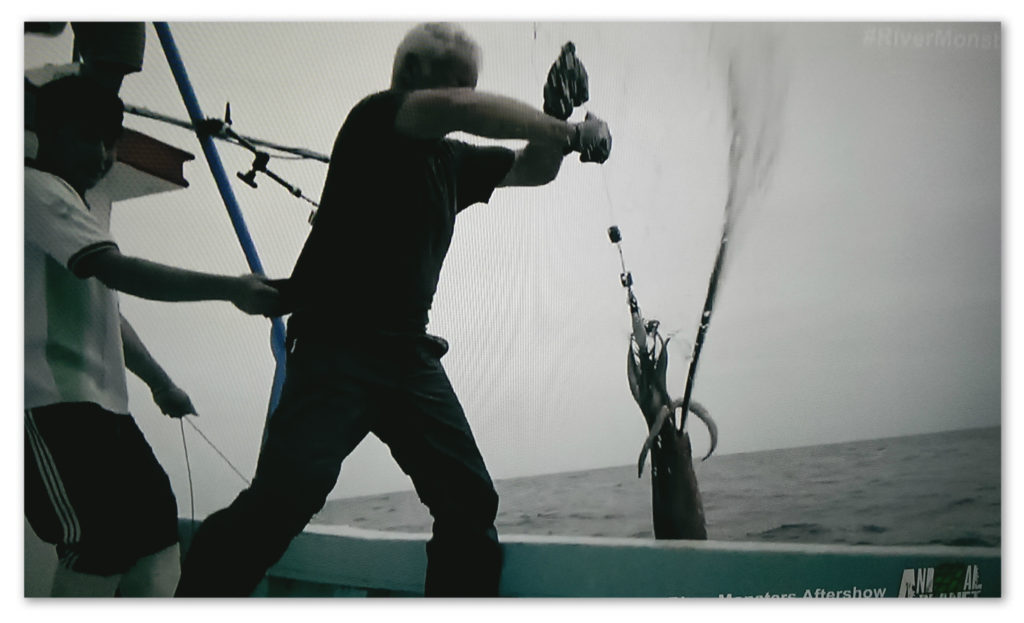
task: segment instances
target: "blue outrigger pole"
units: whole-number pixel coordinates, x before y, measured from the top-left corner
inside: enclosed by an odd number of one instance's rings
[[[226,208],[250,269],[254,273],[265,274],[258,254],[230,184],[212,137],[199,129],[205,119],[188,77],[187,72],[171,33],[169,26],[166,22],[155,22],[154,26],[182,97],[205,156]],[[281,318],[273,318],[270,341],[276,365],[266,420],[268,423],[278,403],[284,380],[285,364],[285,328]]]

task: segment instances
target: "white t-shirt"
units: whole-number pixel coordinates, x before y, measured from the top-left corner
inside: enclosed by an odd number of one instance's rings
[[[29,409],[58,403],[89,402],[116,413],[129,413],[117,294],[95,278],[80,278],[74,273],[77,262],[91,253],[114,245],[106,215],[94,215],[80,196],[67,182],[52,174],[25,167],[25,295],[24,299],[25,337],[25,408]]]

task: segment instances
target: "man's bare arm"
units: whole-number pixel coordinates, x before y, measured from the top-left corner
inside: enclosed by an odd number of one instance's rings
[[[126,367],[143,381],[154,391],[173,384],[170,378],[149,352],[127,319],[122,315],[120,320],[124,357]]]
[[[397,113],[395,123],[396,130],[406,135],[421,138],[439,138],[455,131],[462,131],[477,136],[495,139],[519,139],[562,147],[570,147],[575,130],[574,124],[551,117],[524,102],[508,97],[467,88],[418,89],[409,93]]]
[[[514,164],[504,178],[499,182],[498,187],[530,186],[539,186],[549,183],[556,178],[565,155],[563,149],[555,146],[531,142],[525,147],[517,151]]]
[[[520,139],[528,141],[528,145],[517,153],[514,165],[498,186],[536,186],[545,184],[555,179],[565,154],[572,150],[590,154],[604,141],[604,153],[610,148],[610,135],[604,122],[590,114],[583,123],[574,123],[554,118],[523,102],[508,97],[467,88],[419,89],[408,94],[396,116],[395,129],[406,135],[421,138],[440,138],[455,130],[492,139]],[[602,157],[591,159],[602,163],[607,153]]]
[[[182,417],[188,414],[195,414],[195,409],[188,395],[175,384],[151,354],[127,319],[121,315],[121,333],[125,363],[126,367],[143,381],[150,388],[154,401],[163,413],[171,417]]]
[[[82,258],[75,267],[77,273],[95,277],[112,289],[148,299],[162,301],[187,301],[218,300],[229,301],[246,313],[270,316],[281,315],[283,308],[278,291],[257,275],[247,275],[240,277],[232,277],[187,270],[156,263],[140,258],[122,255],[116,247],[108,247]]]

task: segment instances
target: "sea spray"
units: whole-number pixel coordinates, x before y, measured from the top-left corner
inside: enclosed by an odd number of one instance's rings
[[[777,37],[763,28],[754,29],[740,25],[712,29],[712,45],[717,47],[725,65],[725,104],[727,116],[728,160],[728,188],[723,217],[724,221],[723,229],[727,234],[732,232],[741,214],[763,195],[768,186],[783,139],[784,109],[788,82],[782,67],[781,43]]]

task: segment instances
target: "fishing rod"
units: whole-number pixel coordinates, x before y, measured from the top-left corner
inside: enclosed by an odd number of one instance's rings
[[[298,159],[311,159],[329,163],[329,157],[307,149],[286,146],[239,134],[232,129],[230,102],[226,104],[224,119],[209,118],[193,123],[165,115],[140,107],[126,105],[124,111],[194,131],[199,134],[219,139],[243,148],[251,152],[255,158],[248,172],[236,172],[238,178],[252,188],[258,188],[256,181],[256,173],[262,173],[281,186],[290,194],[307,202],[313,207],[307,220],[311,225],[319,207],[317,202],[303,194],[302,190],[266,167],[272,157],[283,158],[282,156],[274,156],[258,148],[263,147],[294,155]]]
[[[261,172],[286,189],[290,194],[307,202],[313,206],[307,221],[312,225],[319,207],[317,202],[304,195],[300,189],[291,184],[266,167],[271,157],[268,153],[260,150],[250,141],[234,132],[230,127],[230,108],[228,104],[224,126],[220,128],[220,132],[236,141],[236,143],[253,153],[254,160],[249,171],[245,173],[237,172],[237,177],[245,183],[254,189],[258,187],[255,180],[257,172]]]
[[[234,134],[230,135],[215,131],[210,134],[215,138],[235,143],[233,139],[242,140],[254,145],[293,155],[303,159],[316,160],[325,163],[329,163],[329,156],[309,149],[283,145],[253,137]],[[126,104],[124,108],[126,113],[162,122],[189,130],[196,131],[196,126],[189,121],[162,114],[143,107]],[[219,125],[225,123],[219,120],[209,119],[207,121],[215,121]],[[208,131],[212,127],[204,127],[203,131]],[[210,125],[216,130],[217,126]]]

